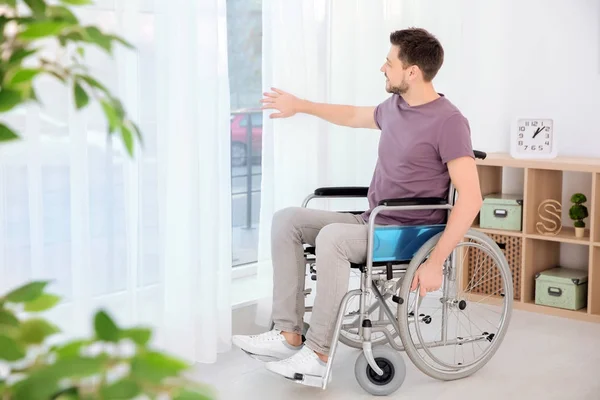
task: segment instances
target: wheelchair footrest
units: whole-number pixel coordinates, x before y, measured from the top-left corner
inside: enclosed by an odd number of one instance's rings
[[[297,383],[307,386],[321,388],[323,387],[324,378],[320,376],[316,376],[304,374],[296,373],[293,378],[287,378]]]

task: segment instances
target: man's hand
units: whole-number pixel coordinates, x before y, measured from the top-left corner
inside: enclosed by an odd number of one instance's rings
[[[375,107],[365,106],[361,107],[346,105],[319,103],[299,98],[291,94],[276,88],[271,88],[272,92],[268,92],[264,93],[264,97],[261,101],[263,104],[262,109],[265,110],[273,109],[279,111],[270,115],[270,118],[287,118],[293,116],[298,113],[303,113],[317,117],[334,124],[344,126],[355,128],[362,128],[379,129],[374,117]]]
[[[280,111],[277,113],[270,114],[270,118],[285,118],[293,116],[299,111],[301,100],[291,94],[275,88],[271,88],[273,92],[265,92],[264,97],[261,101],[263,104],[262,109],[274,109]]]
[[[429,292],[435,291],[440,289],[442,285],[443,271],[442,266],[431,262],[428,260],[419,267],[416,272],[410,290],[415,291],[419,285],[420,291],[420,296],[423,297]]]

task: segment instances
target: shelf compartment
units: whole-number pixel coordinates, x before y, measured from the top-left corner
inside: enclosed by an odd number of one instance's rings
[[[535,278],[536,274],[543,271],[560,265],[560,243],[529,238],[525,238],[525,251],[522,275],[523,297],[524,302],[534,303],[535,299]]]
[[[502,184],[503,168],[495,166],[478,166],[478,172],[481,190],[483,196],[488,194],[500,192],[502,189]]]
[[[592,246],[590,249],[590,268],[588,276],[588,304],[589,312],[594,315],[600,316],[600,246]]]
[[[573,203],[571,203],[571,196],[576,193],[582,193],[586,196],[587,200],[585,204],[591,214],[591,207],[594,189],[593,189],[595,174],[587,172],[564,171],[563,174],[562,201],[562,220],[563,230],[569,228],[568,232],[572,233],[572,237],[576,239],[574,235],[574,222],[569,216],[569,211]],[[585,235],[586,241],[591,241],[591,236],[592,216],[590,215],[584,220],[585,224]]]
[[[542,202],[549,199],[558,201],[560,203],[562,200],[562,189],[563,171],[536,169],[526,169],[526,186],[525,191],[526,195],[524,200],[525,216],[524,220],[525,226],[525,233],[534,235],[539,234],[536,228],[536,224],[539,220],[538,215],[538,208]],[[561,207],[563,213],[565,212],[563,204]]]
[[[525,168],[516,168],[493,166],[479,165],[478,170],[481,192],[484,199],[487,195],[494,194],[516,194],[522,197],[524,190]],[[474,221],[473,227],[481,230],[487,233],[494,233],[503,234],[504,230],[484,228],[480,228],[480,215],[479,213]],[[509,231],[509,235],[513,235],[522,231]]]

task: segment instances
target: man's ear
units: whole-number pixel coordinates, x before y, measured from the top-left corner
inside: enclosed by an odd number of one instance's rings
[[[418,66],[417,65],[413,65],[410,67],[409,76],[412,80],[413,79],[419,76],[420,72],[420,70]]]

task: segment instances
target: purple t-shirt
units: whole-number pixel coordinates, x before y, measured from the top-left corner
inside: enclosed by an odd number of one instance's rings
[[[468,121],[455,106],[442,93],[437,99],[425,104],[411,107],[401,96],[395,94],[376,107],[375,120],[381,131],[377,162],[368,195],[370,209],[362,215],[367,222],[371,211],[381,200],[396,198],[431,197],[447,198],[450,180],[446,163],[453,159],[465,156],[474,157]],[[448,210],[408,210],[406,211],[384,211],[378,214],[376,220],[377,224],[415,225],[445,223]]]

